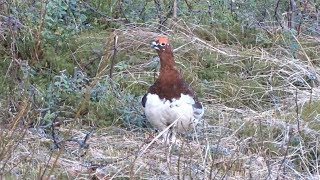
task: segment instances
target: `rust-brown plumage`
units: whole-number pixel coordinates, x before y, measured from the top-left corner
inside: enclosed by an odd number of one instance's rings
[[[160,73],[158,78],[153,85],[149,88],[148,92],[152,94],[156,94],[162,99],[170,100],[175,99],[179,99],[181,95],[181,93],[195,98],[196,99],[194,92],[191,87],[187,84],[180,73],[176,67],[172,50],[170,44],[164,46],[158,50],[158,54],[160,59]],[[142,103],[144,107],[146,99],[145,98],[147,94],[143,97]],[[159,43],[159,39],[155,42]]]
[[[193,90],[183,78],[176,67],[171,46],[167,38],[163,37],[158,37],[155,42],[152,42],[152,47],[157,50],[157,52],[160,58],[160,72],[159,76],[153,85],[149,89],[142,99],[142,104],[145,108],[145,113],[146,117],[152,126],[163,132],[163,136],[166,140],[168,137],[174,142],[176,132],[184,132],[191,129],[197,125],[204,112],[202,104],[196,98]]]

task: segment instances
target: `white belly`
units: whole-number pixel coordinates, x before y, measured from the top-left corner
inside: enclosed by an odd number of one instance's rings
[[[194,116],[194,111],[192,106],[195,102],[191,96],[181,94],[181,98],[178,100],[174,99],[171,103],[169,100],[161,100],[158,95],[149,93],[146,98],[147,98],[145,106],[145,114],[148,120],[152,126],[160,130],[164,130],[166,128],[171,124],[176,121],[174,128],[177,132],[184,132],[189,129],[196,125],[199,121]]]

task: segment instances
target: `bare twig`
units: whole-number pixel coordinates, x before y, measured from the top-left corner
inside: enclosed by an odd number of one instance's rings
[[[274,17],[278,23],[281,27],[283,29],[284,28],[281,22],[279,21],[278,16],[278,10],[280,2],[280,0],[277,0],[276,6],[274,12]]]
[[[87,144],[86,143],[93,131],[92,129],[89,133],[87,133],[83,140],[80,140],[75,138],[71,138],[64,140],[66,141],[73,142],[77,142],[75,143],[79,144],[79,148],[83,148],[86,149],[90,146]]]
[[[304,3],[304,7],[301,13],[301,17],[300,18],[299,23],[296,29],[297,30],[297,34],[299,35],[301,31],[301,26],[304,19],[308,3],[308,0],[305,0]]]
[[[57,141],[57,138],[55,132],[55,125],[54,127],[55,123],[55,122],[58,116],[56,115],[54,119],[52,120],[51,131],[52,140],[53,140],[55,147],[60,149],[61,147],[60,142]]]
[[[47,0],[44,2],[43,2],[44,0],[41,0],[40,3],[40,20],[39,25],[37,29],[37,43],[34,50],[36,60],[39,62],[41,60],[42,48],[41,49],[42,43],[42,33],[45,21],[45,17],[47,9],[47,5],[49,0]],[[31,64],[33,64],[36,62],[32,61],[31,60]]]
[[[291,129],[288,125],[287,132],[288,130],[287,135],[287,137],[288,135],[287,140],[285,136],[284,139],[285,140],[287,141],[285,143],[286,147],[285,154],[284,153],[283,158],[278,169],[277,180],[279,179],[283,179],[278,176],[280,176],[279,174],[281,170],[282,166],[284,169],[282,170],[286,171],[284,170],[287,168],[283,167],[287,159],[289,152],[290,144],[292,135],[290,133]],[[285,175],[285,172],[283,172],[284,173]]]
[[[212,15],[212,11],[213,11],[211,2],[209,1],[207,1],[208,7],[208,13],[211,18]]]
[[[295,16],[297,15],[295,15],[297,7],[296,2],[294,0],[290,0],[289,2],[288,13],[287,17],[288,19],[288,28],[290,29],[295,28]]]
[[[175,18],[176,20],[177,16],[177,8],[178,10],[177,4],[177,0],[173,0],[173,18]]]
[[[86,106],[86,102],[88,102],[89,101],[92,88],[96,85],[98,81],[104,74],[108,66],[108,62],[109,62],[111,56],[109,51],[111,46],[111,37],[115,38],[111,34],[107,39],[106,46],[104,54],[101,58],[99,67],[95,77],[94,78],[87,89],[87,91],[85,92],[83,100],[80,103],[76,114],[75,117],[77,119],[80,117],[81,113],[85,108]]]
[[[116,59],[117,51],[118,41],[118,37],[116,34],[114,37],[113,51],[113,55],[111,59],[111,64],[109,76],[111,80],[112,78],[114,66]]]
[[[159,26],[158,30],[161,31],[162,31],[163,26],[164,22],[164,19],[162,15],[163,13],[161,5],[160,0],[154,0],[155,6],[156,6],[157,14],[157,15],[159,19]]]
[[[298,93],[296,89],[295,98],[296,112],[296,114],[297,118],[296,116],[297,123],[297,127],[299,134],[300,132],[300,121],[299,112],[298,99],[297,94],[298,96]]]
[[[193,11],[193,7],[192,6],[188,1],[189,0],[184,0],[188,8],[189,12],[192,12]]]
[[[44,165],[44,169],[40,177],[40,179],[44,179],[45,174],[49,166],[50,168],[50,165],[49,164],[52,157],[53,153],[50,153],[50,155],[47,161],[45,167]]]

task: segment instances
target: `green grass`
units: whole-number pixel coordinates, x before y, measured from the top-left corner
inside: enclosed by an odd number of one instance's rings
[[[120,13],[117,1],[95,1],[91,4],[95,11],[82,4],[77,4],[75,10],[65,4],[56,10],[51,3],[41,33],[39,29],[39,9],[25,18],[21,18],[24,24],[23,28],[15,31],[0,23],[0,38],[5,37],[5,41],[0,41],[0,140],[0,179],[31,178],[103,178],[188,179],[224,179],[266,179],[316,178],[319,167],[319,143],[318,145],[320,104],[319,97],[319,42],[308,31],[302,31],[298,36],[296,31],[282,30],[274,20],[260,26],[250,26],[236,9],[232,11],[224,4],[214,3],[212,15],[206,3],[193,4],[191,9],[180,1],[182,11],[177,22],[169,18],[160,33],[154,19],[155,15],[147,9],[140,9],[143,18],[139,20],[130,7],[141,8],[139,1],[134,1],[132,5],[124,4]],[[148,44],[159,34],[167,34],[171,41],[177,65],[187,82],[191,84],[205,108],[204,122],[194,130],[198,132],[179,136],[180,144],[169,147],[156,138],[159,132],[155,132],[146,121],[141,104],[141,98],[156,78],[159,66],[156,53]],[[11,10],[14,15],[26,10],[27,6],[18,3],[16,11]],[[126,23],[115,21],[109,22],[108,18],[119,18],[127,16]],[[114,59],[114,67],[111,68],[114,50],[114,36],[118,37]],[[165,1],[163,12],[171,12]],[[303,30],[313,24],[304,22]],[[39,32],[41,44],[37,50]],[[57,18],[54,25],[49,18]],[[65,16],[55,16],[56,11]],[[153,7],[153,3],[147,3],[147,7]],[[130,24],[127,21],[140,22]],[[64,147],[58,150],[57,145]],[[112,78],[108,77],[111,70]]]

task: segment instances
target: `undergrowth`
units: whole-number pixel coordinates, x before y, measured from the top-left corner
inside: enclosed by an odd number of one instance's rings
[[[294,178],[311,179],[319,177],[319,91],[319,57],[320,47],[318,26],[319,20],[315,17],[317,2],[297,3],[296,14],[290,14],[286,10],[290,4],[280,0],[278,6],[273,2],[210,2],[178,1],[178,17],[173,17],[172,5],[165,1],[150,2],[138,0],[121,2],[116,0],[84,2],[79,0],[26,2],[8,0],[0,4],[0,111],[0,177],[24,179],[63,178],[102,178],[191,179],[290,179]],[[141,103],[141,98],[158,75],[159,61],[156,53],[148,45],[159,34],[168,36],[174,49],[176,64],[188,83],[193,87],[205,108],[204,122],[193,133],[180,135],[181,143],[170,147],[162,143],[146,120]],[[266,3],[277,6],[276,11]]]

